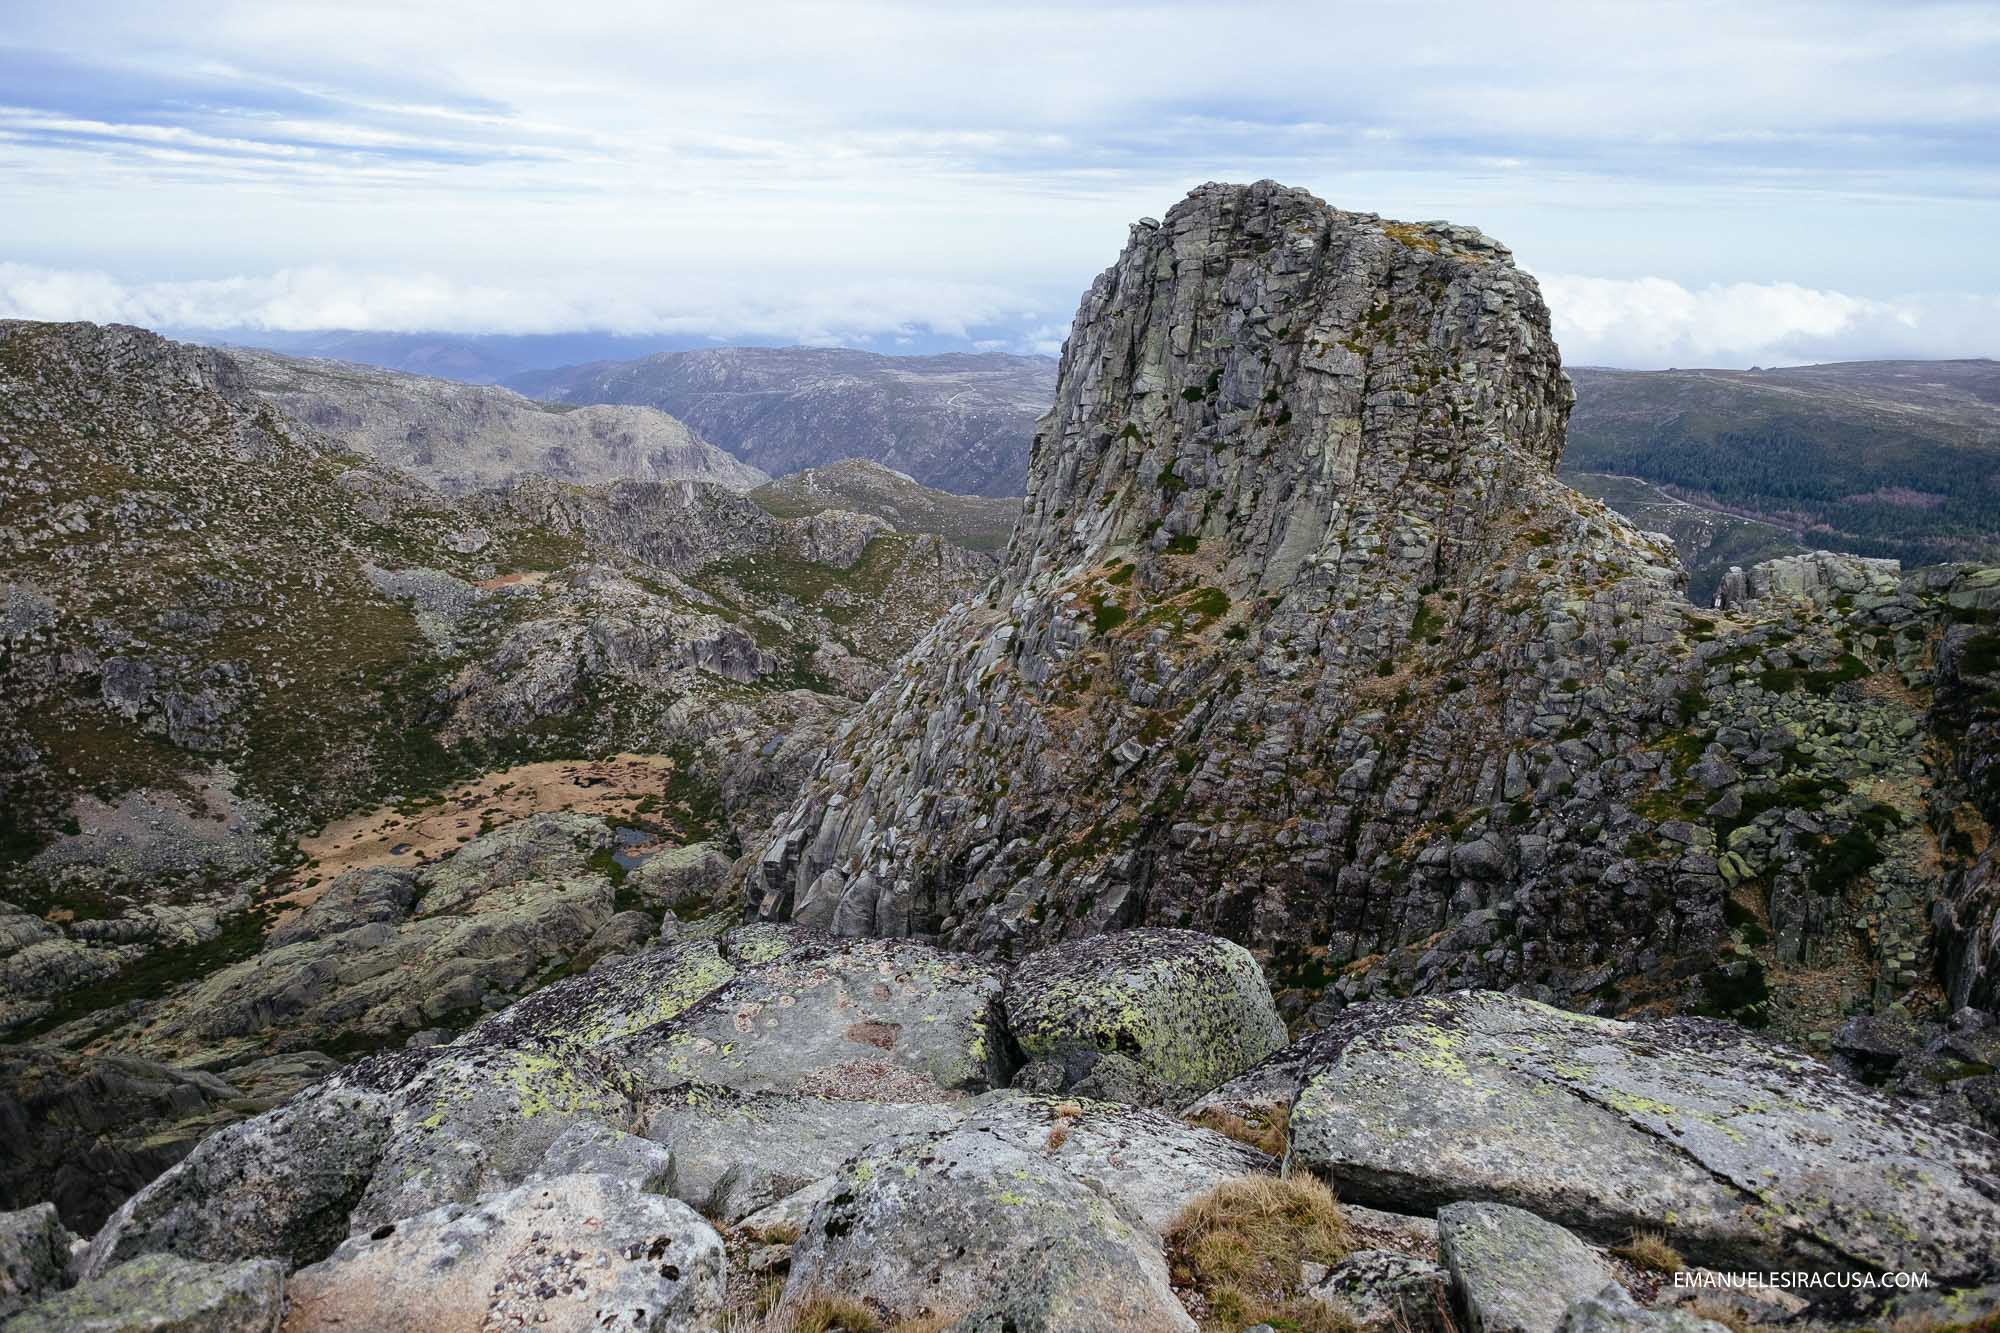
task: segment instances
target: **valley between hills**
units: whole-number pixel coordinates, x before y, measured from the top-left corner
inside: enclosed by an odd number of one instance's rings
[[[168,337],[124,325],[0,322],[0,1210],[0,1316],[13,1328],[1461,1329],[1977,1328],[2000,1302],[2000,372],[1992,362],[1880,362],[1751,372],[1564,370],[1539,285],[1472,226],[1394,222],[1270,183],[1202,186],[1130,239],[1083,296],[1061,358],[723,347],[513,373],[504,386]],[[1676,1281],[1749,1269],[1817,1275],[1799,1291]]]

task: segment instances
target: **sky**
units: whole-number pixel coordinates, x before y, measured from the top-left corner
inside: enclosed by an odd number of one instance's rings
[[[590,331],[898,347],[922,342],[1055,352],[1088,280],[1113,261],[1133,219],[1159,216],[1200,181],[1275,178],[1349,209],[1473,224],[1506,243],[1543,284],[1566,361],[1578,364],[1751,366],[1875,356],[2000,356],[2000,4],[1762,0],[1757,3],[1097,3],[710,3],[478,0],[0,0],[0,317],[117,319],[156,327],[539,333]]]

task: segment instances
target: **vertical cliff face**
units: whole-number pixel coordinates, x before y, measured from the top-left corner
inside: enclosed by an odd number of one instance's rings
[[[1812,961],[1846,909],[1805,888],[1813,863],[1885,787],[1922,768],[1886,690],[1864,696],[1858,675],[1920,666],[1924,640],[1856,636],[1825,606],[1715,617],[1689,608],[1671,548],[1554,481],[1571,397],[1536,283],[1478,231],[1342,212],[1303,192],[1263,184],[1201,187],[1158,223],[1144,221],[1083,301],[1062,358],[1056,404],[1040,424],[1025,508],[998,579],[939,625],[832,745],[798,803],[758,851],[749,891],[762,913],[852,933],[915,934],[1000,954],[1135,923],[1191,926],[1247,942],[1300,1000],[1485,985],[1617,1008],[1660,1000],[1727,1013],[1763,1003],[1762,965]],[[1820,735],[1879,735],[1884,743],[1820,744]]]

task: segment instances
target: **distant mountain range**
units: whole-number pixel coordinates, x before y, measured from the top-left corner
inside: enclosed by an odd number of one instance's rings
[[[934,488],[985,496],[1019,495],[1025,481],[1034,423],[1053,400],[1056,364],[1052,358],[985,354],[892,357],[848,349],[738,347],[660,354],[635,361],[603,362],[510,377],[509,386],[552,402],[645,405],[671,413],[738,457],[776,476],[857,456],[874,460]]]

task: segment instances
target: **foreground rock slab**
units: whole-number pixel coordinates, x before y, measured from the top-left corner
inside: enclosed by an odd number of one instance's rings
[[[965,1116],[961,1106],[949,1104],[844,1101],[782,1093],[745,1093],[726,1088],[688,1083],[650,1097],[643,1111],[645,1136],[672,1149],[671,1193],[711,1217],[732,1222],[781,1200],[827,1175],[874,1142],[902,1134],[936,1132],[950,1127]]]
[[[1944,1285],[1970,1285],[1996,1261],[1991,1238],[2000,1234],[2000,1143],[1973,1130],[1936,1121],[1920,1107],[1894,1103],[1802,1056],[1723,1024],[1697,1020],[1637,1024],[1591,1018],[1494,993],[1469,993],[1360,1007],[1316,1041],[1291,1120],[1290,1163],[1327,1177],[1347,1199],[1409,1211],[1474,1198],[1511,1203],[1604,1242],[1656,1227],[1688,1258],[1720,1267],[1927,1271]]]
[[[907,1319],[957,1320],[960,1327],[1148,1333],[1195,1328],[1169,1287],[1164,1257],[1145,1224],[1047,1158],[985,1131],[959,1130],[891,1141],[844,1166],[793,1248],[790,1274],[778,1312],[781,1319],[795,1315],[813,1296],[836,1295],[865,1302],[892,1322]]]
[[[792,1091],[851,1100],[922,1101],[987,1090],[1004,1082],[1008,1070],[999,1005],[1002,972],[978,960],[903,941],[833,939],[810,932],[766,930],[753,937],[725,940],[726,952],[751,967],[677,1016],[598,1048],[631,1073],[638,1086],[657,1088],[691,1080],[752,1091]]]
[[[24,1311],[5,1325],[10,1333],[274,1333],[284,1310],[284,1266],[276,1261],[252,1260],[226,1264],[200,1263],[165,1254],[150,1254],[120,1265],[106,1273]]]
[[[720,1326],[724,1297],[724,1255],[718,1235],[688,1207],[609,1176],[584,1174],[535,1181],[468,1206],[453,1204],[349,1238],[326,1260],[300,1271],[292,1279],[285,1333],[366,1329],[373,1333],[475,1333],[494,1328],[532,1327],[635,1330],[650,1333]]]
[[[1572,1303],[1557,1326],[1557,1333],[1728,1333],[1727,1326],[1681,1310],[1659,1310],[1642,1307],[1622,1287],[1612,1284],[1595,1295],[1582,1298]]]
[[[1078,1099],[1025,1095],[1004,1090],[981,1098],[964,1128],[996,1135],[1024,1151],[1041,1154],[1074,1177],[1086,1181],[1161,1234],[1188,1201],[1228,1179],[1244,1175],[1274,1173],[1278,1164],[1266,1154],[1213,1131],[1197,1128],[1144,1108]]]
[[[1350,1254],[1309,1287],[1306,1295],[1339,1317],[1365,1328],[1391,1328],[1418,1333],[1452,1333],[1456,1325],[1452,1320],[1447,1270],[1432,1262],[1394,1251],[1370,1249]]]

